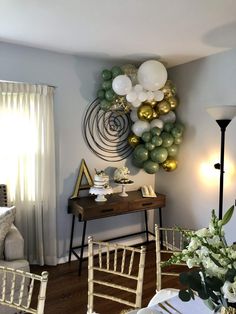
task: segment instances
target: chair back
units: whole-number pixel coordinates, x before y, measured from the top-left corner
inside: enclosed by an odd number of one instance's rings
[[[176,266],[174,270],[165,271],[165,267],[161,266],[164,263],[163,256],[166,257],[165,260],[170,258],[174,253],[181,251],[188,245],[189,241],[182,233],[174,227],[165,228],[167,227],[160,227],[155,223],[155,231],[156,253],[156,289],[157,291],[161,290],[161,281],[163,275],[172,276],[178,276],[181,271],[178,266],[185,266],[187,265],[184,263],[173,264],[177,266]],[[191,231],[188,229],[181,229],[184,231]]]
[[[97,297],[114,301],[115,302],[121,303],[133,308],[141,308],[144,271],[146,248],[142,246],[140,249],[115,243],[96,241],[95,242],[91,236],[88,239],[88,310],[87,314],[91,314],[94,313],[94,297]],[[112,292],[117,296],[117,289],[123,296],[122,291],[128,292],[129,297],[134,295],[134,302],[123,298],[119,298],[113,295]],[[118,277],[126,278],[125,282],[132,280],[135,287],[130,287],[124,286],[123,281],[118,279]],[[106,287],[110,287],[109,294],[101,292]],[[96,279],[99,274],[100,276],[99,280]],[[117,282],[121,282],[123,284],[117,284]],[[98,293],[96,288],[100,288]],[[108,280],[103,279],[108,277]],[[94,257],[96,253],[98,256]]]
[[[17,309],[17,310],[26,312],[27,313],[40,314],[44,314],[44,309],[46,294],[46,290],[48,279],[48,272],[42,272],[41,276],[27,272],[10,268],[0,266],[0,285],[1,289],[0,294],[0,304]],[[38,297],[35,306],[32,306],[32,298],[34,291],[37,291],[37,295]],[[39,281],[39,284],[36,288],[35,282]]]

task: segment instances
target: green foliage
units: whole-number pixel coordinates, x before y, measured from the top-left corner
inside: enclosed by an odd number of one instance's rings
[[[226,225],[230,220],[233,214],[234,210],[234,205],[232,205],[227,211],[224,215],[222,221],[222,225]]]

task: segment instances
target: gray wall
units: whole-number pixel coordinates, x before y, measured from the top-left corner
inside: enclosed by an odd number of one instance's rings
[[[71,220],[71,216],[67,214],[67,202],[73,191],[81,159],[85,159],[92,175],[94,174],[94,168],[101,169],[105,169],[109,167],[119,167],[125,164],[125,161],[117,163],[111,163],[103,161],[95,156],[87,147],[82,137],[81,128],[82,119],[88,105],[91,101],[95,99],[97,89],[101,81],[99,76],[101,71],[106,67],[111,67],[117,64],[115,60],[108,63],[98,59],[97,60],[84,57],[78,57],[15,45],[0,43],[0,80],[7,80],[34,83],[42,83],[56,86],[55,97],[55,125],[56,147],[57,216],[58,238],[58,256],[61,261],[66,261],[66,256],[68,252]],[[143,216],[140,214],[134,214],[99,220],[89,223],[88,230],[88,234],[93,234],[98,238],[110,237],[117,235],[121,235],[127,232],[126,227],[128,226],[129,233],[139,231],[143,228]],[[144,184],[150,184],[154,185],[154,175],[147,175],[142,170],[138,172],[130,164],[129,159],[126,164],[130,167],[131,173],[131,177],[135,175],[133,189],[137,188]],[[81,236],[81,232],[76,227],[76,239],[79,240]],[[133,239],[133,241],[138,241],[141,239]]]
[[[211,209],[215,208],[218,214],[218,194],[219,172],[213,168],[214,162],[219,162],[220,150],[220,129],[216,122],[209,116],[205,109],[207,106],[236,104],[236,51],[232,50],[227,52],[218,54],[173,68],[169,72],[170,76],[177,87],[178,93],[180,100],[180,105],[177,111],[178,115],[186,127],[183,144],[181,146],[179,156],[179,167],[175,172],[171,173],[159,172],[156,178],[156,184],[157,190],[167,194],[167,205],[164,215],[164,222],[166,226],[179,225],[189,227],[198,228],[206,226],[210,218]],[[235,139],[236,127],[236,119],[234,119],[228,127],[226,133],[226,158],[234,168],[225,172],[224,211],[233,204],[236,197],[236,177],[235,173],[236,151]],[[236,212],[234,217],[226,228],[227,232],[227,236],[230,241],[236,241],[235,225],[236,221]],[[204,177],[201,172],[201,167],[203,163],[211,169],[215,178],[211,179],[209,175]],[[217,157],[212,160],[212,155]]]

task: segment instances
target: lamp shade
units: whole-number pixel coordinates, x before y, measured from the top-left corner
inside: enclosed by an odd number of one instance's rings
[[[236,115],[236,106],[234,105],[226,105],[222,106],[218,106],[210,107],[206,108],[206,110],[210,116],[211,116],[216,120],[232,120]]]

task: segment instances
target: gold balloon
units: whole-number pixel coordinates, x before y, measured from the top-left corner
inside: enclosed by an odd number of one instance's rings
[[[157,104],[155,108],[156,108],[157,113],[159,113],[161,115],[166,114],[171,110],[171,106],[170,104],[167,100],[163,100]]]
[[[153,119],[159,118],[160,115],[157,111],[153,110]]]
[[[154,100],[147,100],[144,102],[142,103],[145,104],[153,106],[151,107],[155,107],[155,106],[157,103],[157,101],[153,99]]]
[[[165,160],[166,161],[161,164],[164,170],[168,172],[174,171],[177,167],[177,160],[176,160],[172,158],[168,158]]]
[[[143,121],[150,121],[153,117],[153,109],[151,105],[147,104],[142,104],[138,109],[137,114],[138,118]]]
[[[168,98],[176,95],[176,89],[172,82],[169,80],[167,80],[166,83],[162,89],[161,89],[164,93],[165,98],[167,98],[168,100]]]
[[[129,142],[130,146],[135,147],[140,143],[140,137],[136,136],[135,134],[131,134],[128,138],[128,144]]]
[[[172,96],[168,98],[169,104],[170,102],[171,110],[177,109],[175,108],[178,106],[179,102],[177,98],[178,97],[174,97]]]

